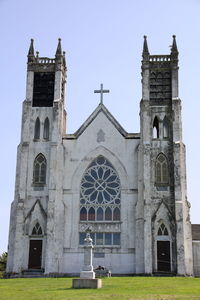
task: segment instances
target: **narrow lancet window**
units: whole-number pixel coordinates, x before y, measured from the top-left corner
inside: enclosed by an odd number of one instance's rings
[[[157,157],[156,161],[155,172],[155,178],[156,184],[163,184],[165,185],[169,183],[169,174],[168,165],[168,161],[166,157],[163,153],[160,153]]]
[[[89,210],[88,215],[88,220],[90,221],[94,221],[95,219],[95,210],[92,206]]]
[[[34,161],[33,172],[33,183],[35,184],[39,184],[44,185],[46,182],[46,168],[47,166],[46,159],[42,153],[38,154]]]
[[[48,116],[45,120],[44,124],[44,128],[43,137],[45,140],[49,140],[49,121]]]
[[[39,140],[40,138],[40,120],[41,119],[37,118],[35,124],[34,134],[34,138],[35,140]]]
[[[99,221],[103,220],[103,210],[100,206],[97,210],[97,221]]]
[[[153,127],[153,137],[154,139],[158,139],[159,137],[159,122],[157,117],[154,118]]]
[[[105,211],[105,220],[110,221],[112,220],[112,211],[110,207],[107,207]]]
[[[120,211],[118,207],[116,207],[113,212],[113,220],[115,221],[119,221],[120,219]]]
[[[83,221],[87,220],[87,211],[85,207],[82,207],[80,211],[80,220]]]
[[[168,138],[169,136],[169,121],[167,117],[165,116],[164,120],[163,121],[163,138]]]

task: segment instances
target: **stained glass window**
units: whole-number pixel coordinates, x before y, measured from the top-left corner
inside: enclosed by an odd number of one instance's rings
[[[93,245],[100,246],[120,246],[120,232],[115,233],[111,232],[110,233],[106,232],[94,232],[96,233],[91,233],[90,235],[93,241]],[[79,232],[79,243],[80,245],[84,245],[84,240],[86,237],[86,233],[84,232]]]
[[[120,181],[117,172],[106,158],[102,156],[98,156],[90,165],[86,171],[83,177],[81,182],[80,199],[80,220],[95,221],[120,221],[120,210],[121,192]]]

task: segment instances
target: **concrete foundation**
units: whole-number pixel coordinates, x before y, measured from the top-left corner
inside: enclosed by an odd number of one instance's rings
[[[95,289],[98,288],[102,288],[102,280],[100,279],[84,279],[78,278],[80,279],[73,279],[72,282],[72,287],[75,288],[91,288]]]

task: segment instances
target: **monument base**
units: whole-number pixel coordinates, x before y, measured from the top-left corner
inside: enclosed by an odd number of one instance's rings
[[[85,279],[95,279],[95,272],[93,271],[81,271],[80,276],[80,278]]]
[[[95,289],[103,287],[102,286],[102,280],[100,279],[87,279],[79,278],[77,279],[73,279],[72,282],[72,288],[91,288]]]

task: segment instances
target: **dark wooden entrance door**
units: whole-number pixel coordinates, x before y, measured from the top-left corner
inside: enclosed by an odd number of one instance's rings
[[[42,240],[30,240],[29,257],[29,263],[28,268],[31,269],[41,269],[42,250]]]
[[[171,271],[170,258],[170,241],[157,241],[157,267],[158,271],[164,271],[169,272]]]

